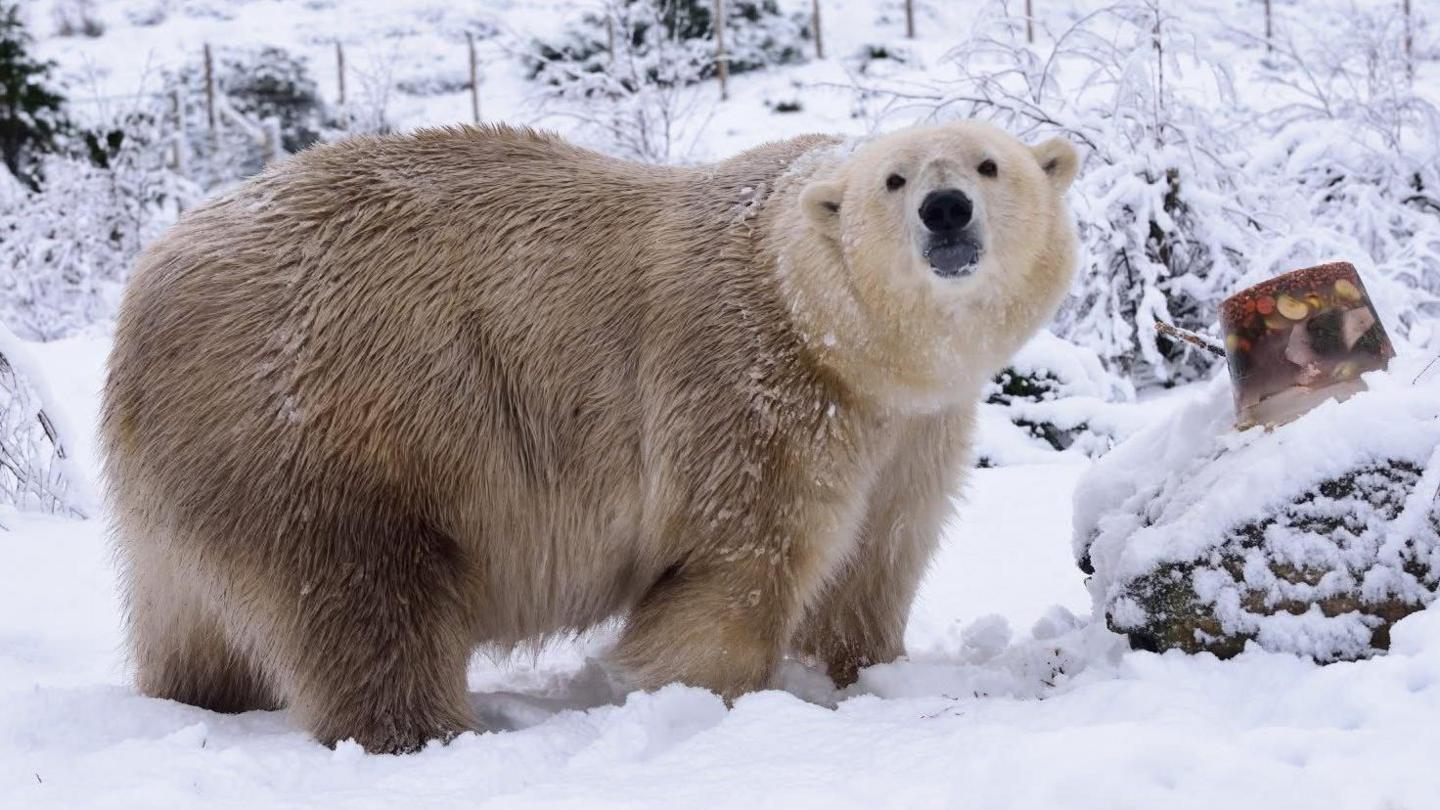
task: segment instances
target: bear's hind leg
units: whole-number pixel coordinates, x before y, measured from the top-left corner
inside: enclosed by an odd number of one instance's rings
[[[464,565],[454,542],[441,533],[403,521],[362,526],[352,516],[332,536],[297,545],[315,555],[280,574],[285,582],[277,594],[267,637],[281,640],[273,653],[288,704],[319,741],[327,745],[352,738],[370,753],[404,753],[416,751],[432,740],[447,741],[460,733],[474,729],[466,686],[466,668],[473,644],[473,623],[468,620]]]
[[[237,713],[255,710],[272,710],[278,708],[278,703],[254,664],[224,638],[217,622],[204,619],[183,630],[176,628],[175,634],[160,644],[149,644],[146,652],[138,654],[136,680],[138,689],[148,696],[174,700],[222,713]]]
[[[138,691],[148,696],[174,700],[223,713],[276,709],[279,703],[252,659],[232,644],[213,610],[162,562],[151,560],[149,566],[131,565],[126,583],[129,612],[129,635]]]

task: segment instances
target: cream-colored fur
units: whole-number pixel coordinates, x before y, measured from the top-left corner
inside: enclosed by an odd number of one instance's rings
[[[660,169],[609,159],[544,135],[498,127],[355,139],[304,153],[188,215],[144,255],[126,293],[110,364],[103,430],[138,683],[143,692],[230,712],[285,703],[322,742],[354,737],[370,751],[403,751],[475,726],[466,705],[464,667],[473,649],[584,629],[617,614],[627,618],[614,658],[643,688],[678,680],[733,696],[765,685],[787,648],[816,657],[841,682],[862,666],[899,655],[905,615],[965,463],[978,387],[1051,313],[1070,279],[1074,236],[1061,197],[1076,167],[1073,149],[1056,141],[1031,150],[992,128],[961,123],[880,136],[851,149],[819,136],[772,144],[709,167]],[[936,279],[920,256],[917,199],[942,183],[971,192],[987,252],[969,279]],[[904,193],[887,192],[884,178],[899,170],[911,176]],[[982,158],[998,162],[996,178],[973,173]]]

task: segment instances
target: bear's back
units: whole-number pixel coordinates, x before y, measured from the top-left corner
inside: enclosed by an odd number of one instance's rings
[[[807,139],[764,147],[722,164],[696,168],[655,168],[600,156],[547,136],[504,128],[426,131],[409,136],[359,139],[303,153],[189,215],[146,253],[130,284],[119,320],[106,397],[107,470],[118,502],[154,501],[160,510],[209,536],[237,538],[238,525],[264,537],[283,534],[299,500],[342,487],[350,498],[401,498],[399,509],[426,512],[450,534],[499,529],[521,543],[589,554],[582,545],[544,542],[564,532],[632,533],[638,518],[643,375],[647,366],[687,375],[683,385],[728,385],[716,371],[744,368],[756,346],[732,326],[739,318],[784,319],[769,276],[753,254],[754,196],[819,141]],[[528,571],[574,567],[551,560]],[[598,603],[585,609],[600,614],[614,606]]]
[[[554,398],[532,388],[624,391],[642,297],[632,276],[648,247],[634,235],[660,215],[662,187],[675,171],[636,167],[576,149],[552,137],[501,129],[429,131],[399,138],[361,138],[305,152],[188,215],[144,255],[126,291],[110,365],[105,430],[118,476],[137,475],[127,464],[142,464],[202,512],[229,500],[245,466],[247,496],[274,494],[279,509],[292,481],[255,481],[286,473],[256,461],[295,457],[294,469],[335,469],[392,479],[457,472],[459,446],[477,437],[458,433],[466,403],[481,404],[489,418],[515,421],[514,404]],[[538,438],[516,452],[536,474],[563,462],[552,442]],[[214,461],[198,471],[187,461],[199,455]]]

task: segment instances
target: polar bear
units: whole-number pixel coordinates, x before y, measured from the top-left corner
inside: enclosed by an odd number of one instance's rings
[[[532,131],[493,126],[354,139],[304,152],[188,214],[144,254],[123,298],[105,392],[103,436],[137,685],[143,693],[228,712],[284,705],[323,743],[353,738],[371,752],[405,752],[474,728],[464,677],[471,652],[569,633],[624,616],[612,661],[638,689],[679,681],[732,697],[765,686],[787,653],[818,662],[842,685],[865,666],[900,656],[907,611],[967,462],[979,390],[1015,350],[1052,315],[1072,279],[1076,238],[1063,196],[1078,167],[1075,149],[1060,139],[1029,147],[985,123],[953,122],[848,142],[814,135],[763,146],[711,166],[662,168],[616,160]]]

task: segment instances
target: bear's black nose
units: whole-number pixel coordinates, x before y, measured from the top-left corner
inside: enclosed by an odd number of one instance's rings
[[[919,209],[919,215],[924,225],[932,232],[941,233],[957,231],[965,227],[972,220],[973,204],[969,197],[957,189],[942,189],[927,194]]]

